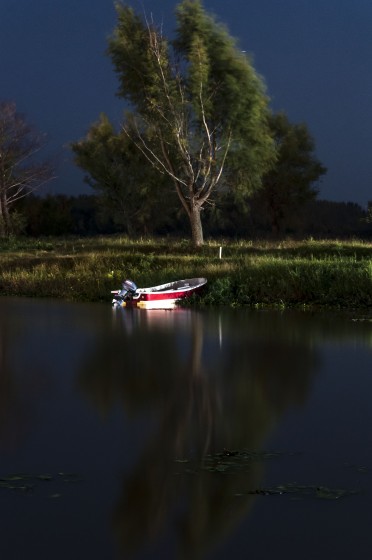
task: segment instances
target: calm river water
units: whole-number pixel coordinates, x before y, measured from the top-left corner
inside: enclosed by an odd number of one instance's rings
[[[112,310],[109,304],[70,304],[56,301],[0,298],[0,559],[113,560],[119,559],[216,559],[355,560],[372,558],[372,323],[336,314],[282,313],[242,311],[168,311]]]

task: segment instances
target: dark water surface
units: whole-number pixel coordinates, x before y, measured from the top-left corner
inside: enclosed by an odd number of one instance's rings
[[[236,311],[168,311],[112,310],[109,305],[64,303],[52,301],[0,298],[0,559],[195,559],[363,559],[372,558],[372,323],[338,315]]]

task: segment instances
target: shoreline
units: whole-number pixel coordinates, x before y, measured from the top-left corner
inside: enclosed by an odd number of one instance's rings
[[[270,242],[264,241],[212,241],[198,251],[193,251],[187,242],[180,240],[157,239],[133,240],[118,236],[106,237],[79,238],[18,239],[8,243],[2,242],[0,248],[0,295],[7,296],[54,298],[70,301],[111,302],[110,291],[119,288],[125,278],[130,278],[140,287],[154,285],[183,278],[206,277],[209,284],[201,297],[191,297],[186,306],[211,307],[228,306],[254,309],[346,310],[372,314],[372,243],[364,241],[315,240]]]

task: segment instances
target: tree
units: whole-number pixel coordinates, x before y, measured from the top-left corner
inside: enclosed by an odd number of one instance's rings
[[[16,105],[11,102],[1,102],[0,107],[0,236],[6,236],[12,233],[12,218],[11,211],[13,204],[38,189],[54,177],[50,163],[38,161],[36,157],[38,153],[45,144],[44,138],[33,129],[26,121],[24,117],[16,111]]]
[[[132,112],[127,114],[122,130],[158,172],[169,177],[190,222],[193,245],[197,247],[203,244],[201,212],[217,188],[251,191],[259,185],[261,176],[270,166],[274,157],[274,148],[267,123],[268,107],[263,83],[256,73],[248,57],[240,50],[224,28],[205,12],[199,0],[182,0],[176,11],[177,22],[176,39],[171,43],[153,22],[140,17],[130,8],[121,4],[117,4],[118,24],[109,42],[108,50],[119,78],[119,95],[131,105]]]
[[[161,196],[154,200],[150,192],[156,188],[160,196],[165,190],[169,179],[162,177],[150,166],[147,160],[123,132],[117,134],[106,115],[102,114],[98,122],[92,125],[86,137],[80,141],[72,144],[72,149],[75,155],[75,162],[87,172],[86,181],[99,195],[101,204],[111,215],[115,223],[124,227],[128,234],[132,234],[136,231],[146,234],[151,232],[156,225],[167,219],[165,212],[159,211],[163,201]]]
[[[367,212],[366,219],[366,223],[372,223],[372,201],[368,201]]]
[[[263,177],[263,187],[254,198],[256,203],[261,203],[270,220],[272,232],[276,234],[281,230],[287,218],[294,215],[298,209],[307,202],[316,198],[318,191],[315,186],[316,181],[327,171],[314,155],[315,144],[305,124],[291,124],[284,113],[270,115],[270,125],[277,148],[277,164]]]

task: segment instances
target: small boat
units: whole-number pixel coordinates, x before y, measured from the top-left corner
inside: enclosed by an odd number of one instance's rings
[[[147,309],[171,309],[175,307],[179,301],[201,291],[208,281],[204,278],[191,278],[172,282],[152,287],[144,288],[137,288],[136,284],[131,280],[126,280],[123,282],[122,289],[111,291],[114,296],[112,302],[113,307],[137,307]]]

